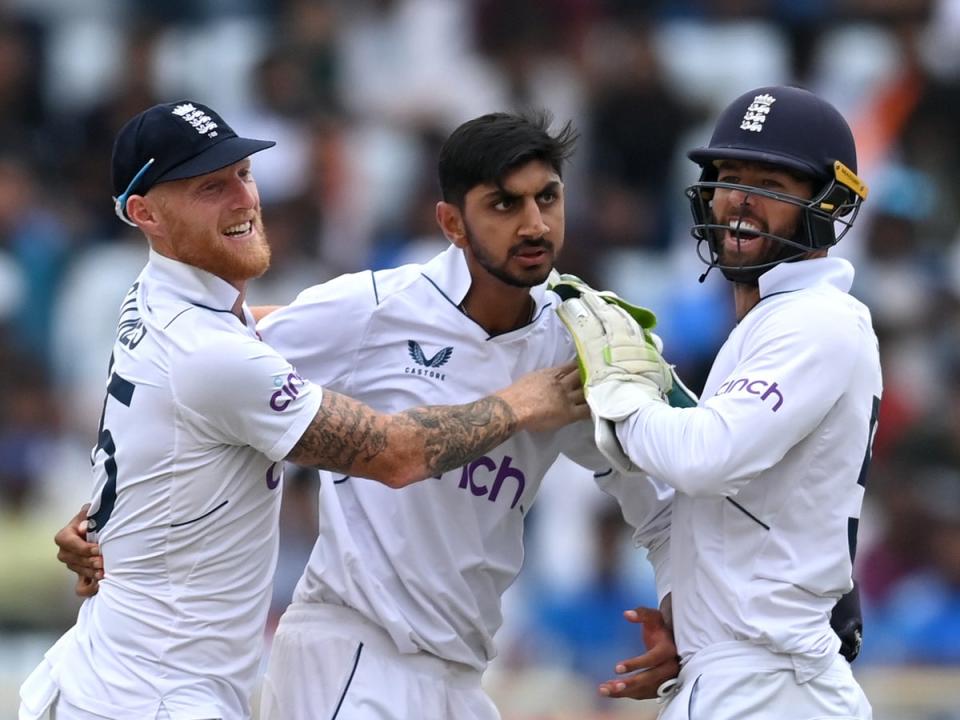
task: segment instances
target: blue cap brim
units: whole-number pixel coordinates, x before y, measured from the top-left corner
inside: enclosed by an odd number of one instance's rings
[[[702,147],[689,151],[687,155],[689,159],[703,167],[715,160],[727,159],[749,161],[787,167],[813,177],[824,177],[824,172],[809,163],[790,155],[745,148],[727,147]]]
[[[195,177],[219,170],[235,163],[257,152],[274,146],[276,141],[268,141],[243,138],[234,136],[208,147],[204,151],[167,171],[151,182],[151,186],[159,183]]]

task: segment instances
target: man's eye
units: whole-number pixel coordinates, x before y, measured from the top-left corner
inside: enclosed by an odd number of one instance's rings
[[[515,200],[511,198],[502,198],[493,205],[493,209],[500,211],[505,211],[511,209],[515,204]]]
[[[540,195],[540,201],[547,204],[554,202],[557,198],[557,193],[553,191],[546,191]]]

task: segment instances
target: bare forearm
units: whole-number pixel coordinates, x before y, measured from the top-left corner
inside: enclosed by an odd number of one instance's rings
[[[383,414],[349,397],[325,389],[322,404],[315,417],[287,459],[296,463],[378,480],[393,487],[401,487],[460,466],[498,446],[519,430],[549,431],[588,416],[576,364],[570,363],[562,366],[534,371],[493,395],[462,405],[419,407],[390,415]]]
[[[410,410],[398,415],[398,433],[413,435],[412,443],[418,437],[422,443],[421,458],[426,476],[432,476],[460,466],[506,441],[517,429],[517,417],[508,403],[498,396],[490,396],[469,404],[457,406],[432,406]]]
[[[397,488],[457,467],[504,442],[517,429],[517,419],[509,404],[495,395],[465,405],[420,407],[391,415],[380,414],[359,402],[327,390],[316,417],[288,458],[295,463],[376,479]]]

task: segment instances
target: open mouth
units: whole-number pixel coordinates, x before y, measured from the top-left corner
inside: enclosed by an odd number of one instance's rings
[[[748,219],[736,218],[728,222],[728,229],[725,239],[727,245],[735,248],[752,245],[763,237],[760,233],[763,232],[762,228],[754,222]]]
[[[252,220],[248,220],[248,221],[227,227],[222,231],[225,236],[232,238],[241,238],[251,234],[253,227]]]

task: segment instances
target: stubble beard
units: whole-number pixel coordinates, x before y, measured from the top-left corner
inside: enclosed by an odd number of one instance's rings
[[[552,242],[543,238],[533,241],[527,241],[516,244],[509,249],[506,259],[499,264],[477,241],[469,226],[465,225],[464,232],[471,253],[479,265],[491,275],[509,286],[529,289],[545,282],[554,265],[556,259]],[[549,250],[550,257],[544,270],[531,274],[520,275],[511,273],[505,268],[511,257],[523,247],[542,247]]]
[[[757,285],[760,276],[780,263],[803,254],[799,249],[772,238],[765,238],[760,252],[753,258],[745,258],[741,256],[729,257],[725,243],[725,238],[721,237],[717,243],[717,263],[721,272],[727,280],[740,284]],[[784,237],[797,242],[801,242],[801,230],[799,221],[785,232],[774,232],[765,227],[766,232]]]

